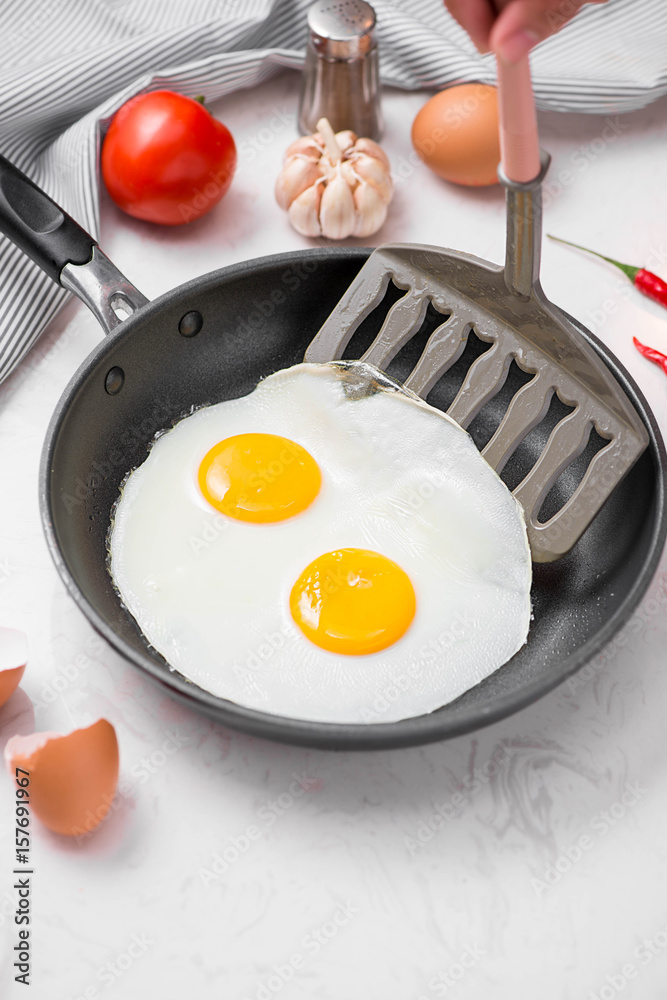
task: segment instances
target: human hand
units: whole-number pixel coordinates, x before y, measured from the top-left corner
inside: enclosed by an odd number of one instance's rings
[[[461,26],[465,28],[480,51],[485,52],[492,51],[507,62],[517,62],[530,51],[533,46],[556,32],[574,16],[586,2],[603,3],[607,0],[445,0],[446,6]]]

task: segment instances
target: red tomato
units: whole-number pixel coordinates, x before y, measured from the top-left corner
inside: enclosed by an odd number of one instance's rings
[[[136,96],[123,105],[113,118],[102,147],[101,164],[104,181],[112,198],[121,209],[137,218],[166,225],[179,225],[199,218],[219,202],[229,188],[236,166],[236,148],[231,132],[197,101],[171,91],[163,90]]]

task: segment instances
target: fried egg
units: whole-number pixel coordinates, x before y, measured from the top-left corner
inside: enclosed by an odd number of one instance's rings
[[[156,439],[145,462],[126,478],[109,534],[109,570],[119,594],[149,643],[182,675],[209,692],[246,707],[282,716],[325,723],[386,723],[431,712],[452,701],[506,663],[526,642],[530,617],[531,560],[522,508],[458,424],[373,368],[357,361],[318,365],[301,364],[269,376],[245,397],[200,408]]]

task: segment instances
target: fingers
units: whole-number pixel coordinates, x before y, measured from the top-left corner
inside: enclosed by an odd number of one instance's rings
[[[480,52],[489,52],[489,36],[496,17],[496,12],[491,0],[445,0],[446,5],[452,15],[469,34]]]
[[[500,57],[509,63],[517,62],[538,43],[559,30],[588,2],[600,4],[608,0],[445,0],[447,8],[462,27],[467,30],[480,52],[487,52],[491,49]]]
[[[517,62],[530,51],[533,46],[556,32],[568,22],[581,8],[587,0],[512,0],[499,14],[490,33],[489,40],[490,48],[501,58],[510,63]],[[607,0],[591,0],[596,3],[603,3]]]

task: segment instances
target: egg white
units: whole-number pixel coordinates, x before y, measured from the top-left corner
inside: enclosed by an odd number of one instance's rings
[[[269,713],[320,722],[381,723],[428,713],[457,698],[508,661],[526,641],[530,617],[531,561],[522,509],[459,425],[410,393],[373,381],[378,390],[369,395],[354,386],[382,376],[374,368],[347,364],[301,364],[266,378],[249,396],[199,409],[156,440],[146,461],[127,477],[109,536],[110,572],[124,603],[151,644],[184,676],[219,697]],[[290,589],[305,567],[320,554],[347,546],[374,549],[395,561],[411,578],[418,605],[412,625],[398,642],[380,653],[347,657],[327,652],[312,644],[294,623],[289,610]],[[322,471],[322,491],[305,511],[286,521],[265,525],[240,522],[213,511],[196,484],[199,464],[210,448],[225,437],[248,432],[266,432],[291,438],[309,451]]]

